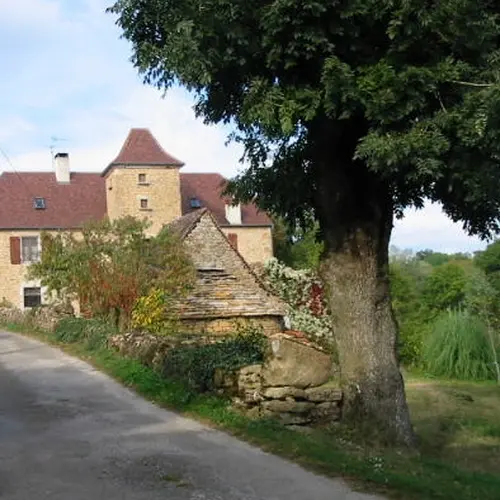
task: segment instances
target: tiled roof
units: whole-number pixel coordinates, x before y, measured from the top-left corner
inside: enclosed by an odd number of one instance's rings
[[[114,165],[146,165],[169,166],[182,167],[183,163],[165,151],[148,129],[140,128],[135,128],[130,130],[129,134],[118,155],[103,172],[104,176]]]
[[[218,224],[222,226],[229,225],[225,213],[225,202],[221,195],[226,179],[221,175],[217,173],[180,173],[181,183],[182,214],[186,214],[197,209],[191,207],[191,200],[195,199],[199,200],[201,207],[208,208],[216,219]],[[257,208],[255,204],[246,204],[241,206],[242,225],[271,225],[272,223],[268,216]]]
[[[7,229],[36,228],[79,228],[87,221],[102,219],[106,213],[106,196],[104,179],[97,173],[72,173],[70,184],[58,184],[54,172],[28,172],[18,173],[4,172],[0,177],[0,228]],[[46,208],[41,210],[34,209],[33,202],[35,197],[45,198]]]

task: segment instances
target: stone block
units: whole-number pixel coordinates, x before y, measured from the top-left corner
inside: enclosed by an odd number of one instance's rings
[[[332,402],[324,402],[316,405],[309,413],[312,420],[315,424],[327,424],[340,419],[340,408],[338,403]]]
[[[342,398],[342,392],[340,388],[335,386],[320,386],[318,387],[313,387],[305,390],[306,398],[307,400],[320,403],[325,402],[331,402],[340,401]]]
[[[301,401],[288,400],[284,401],[280,400],[271,400],[265,401],[261,405],[264,410],[276,413],[307,413],[315,407],[314,403]]]
[[[262,369],[262,375],[263,385],[267,387],[290,386],[301,388],[307,388],[322,385],[328,381],[331,371],[332,360],[331,356],[310,345],[306,345],[278,335],[271,337],[271,352]]]
[[[286,399],[290,398],[299,399],[307,399],[306,395],[306,391],[302,389],[294,387],[270,387],[263,390],[262,394],[265,398],[272,399]]]
[[[311,418],[308,413],[304,414],[288,413],[284,412],[286,413],[281,413],[277,415],[278,420],[284,425],[306,425],[311,422]]]

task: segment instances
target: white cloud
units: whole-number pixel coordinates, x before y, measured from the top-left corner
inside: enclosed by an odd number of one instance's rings
[[[403,249],[409,248],[416,249],[430,249],[450,253],[462,251],[472,252],[484,248],[487,243],[476,237],[470,237],[463,230],[461,224],[452,222],[443,212],[440,205],[436,204],[426,203],[425,207],[421,210],[410,209],[406,211],[404,219],[396,221],[391,244]]]
[[[52,169],[50,152],[51,136],[65,138],[64,142],[55,143],[56,149],[69,151],[72,169],[76,171],[101,171],[117,155],[130,127],[149,127],[167,151],[185,162],[184,171],[219,172],[228,177],[234,175],[240,167],[241,148],[235,143],[226,148],[227,128],[203,125],[194,115],[192,97],[180,89],[171,89],[163,100],[157,90],[143,86],[129,60],[129,45],[120,38],[113,17],[104,13],[105,8],[113,2],[106,0],[0,0],[0,54],[4,72],[10,76],[0,81],[0,145],[11,157],[15,169],[20,171],[47,170]],[[438,206],[429,204],[420,212],[408,210],[403,221],[397,221],[391,243],[401,248],[430,248],[446,251],[472,250],[485,246],[479,240],[466,236],[460,226],[447,219]],[[0,156],[0,170],[10,170],[8,163]]]

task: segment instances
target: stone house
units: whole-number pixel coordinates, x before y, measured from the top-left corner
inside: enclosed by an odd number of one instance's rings
[[[262,263],[272,256],[272,224],[269,218],[252,204],[232,206],[221,194],[225,179],[218,173],[181,173],[183,163],[165,151],[147,129],[132,129],[118,155],[102,172],[71,172],[68,153],[57,153],[54,158],[54,172],[3,172],[0,176],[0,298],[21,309],[43,304],[46,299],[39,282],[29,282],[26,277],[26,270],[29,264],[38,259],[41,251],[41,231],[71,231],[77,234],[88,220],[100,220],[106,216],[112,219],[127,215],[148,219],[151,223],[150,234],[154,235],[165,225],[178,218],[202,208],[209,210],[221,233],[227,237],[238,250],[240,256],[249,264]]]
[[[284,306],[279,299],[267,291],[236,248],[236,241],[227,237],[219,226],[214,215],[207,208],[202,208],[181,217],[168,224],[166,228],[180,237],[196,268],[197,278],[192,291],[188,297],[177,304],[177,309],[183,325],[183,329],[209,334],[222,334],[235,331],[235,321],[245,326],[253,323],[263,327],[265,333],[269,335],[282,331],[285,312]]]

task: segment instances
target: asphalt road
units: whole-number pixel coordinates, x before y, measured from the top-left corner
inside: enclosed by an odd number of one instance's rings
[[[326,479],[308,472],[296,465],[261,451],[225,434],[150,404],[83,362],[33,340],[12,333],[0,332],[0,499],[5,500],[160,500],[366,500],[376,498],[352,492],[343,481]]]

